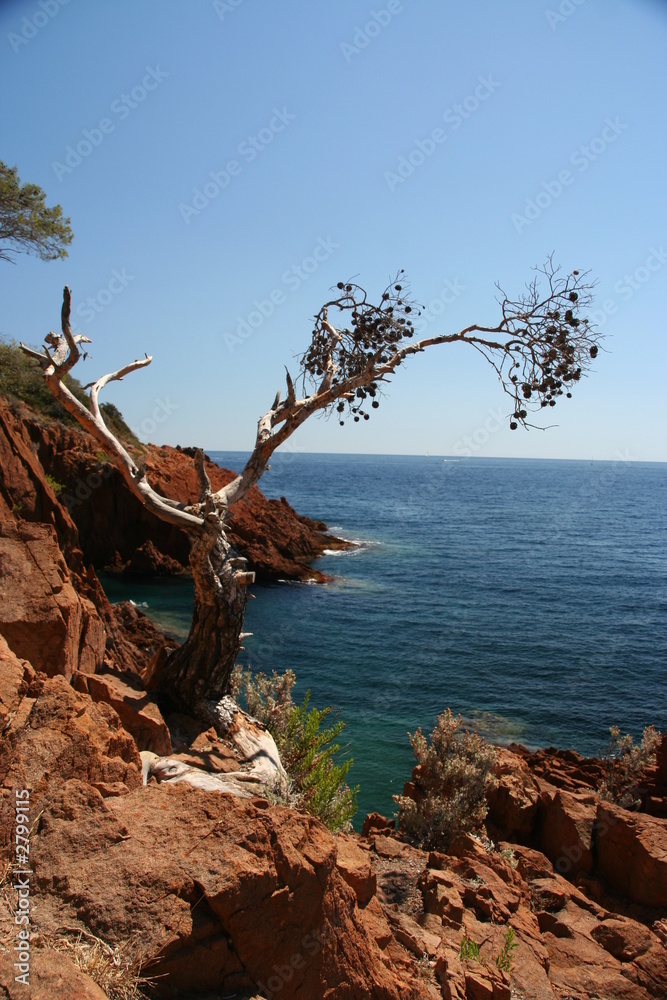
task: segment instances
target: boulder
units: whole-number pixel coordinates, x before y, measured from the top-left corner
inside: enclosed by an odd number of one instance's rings
[[[52,949],[32,950],[30,962],[29,987],[15,980],[17,970],[13,966],[13,957],[10,952],[0,955],[0,995],[6,1000],[25,1000],[29,997],[39,1000],[83,1000],[108,1000],[107,994],[65,954]]]
[[[363,850],[351,836],[343,834],[339,834],[336,839],[337,849],[336,865],[347,884],[353,889],[360,907],[366,906],[375,895],[377,886],[376,877],[371,865],[368,852]]]
[[[23,521],[13,524],[6,522],[0,526],[0,631],[17,657],[29,660],[34,667],[50,675],[59,674],[69,677],[75,669],[90,674],[103,664],[106,650],[106,634],[104,625],[91,601],[79,594],[75,588],[57,539],[55,529],[46,525]]]
[[[597,810],[595,844],[597,860],[596,872],[618,891],[635,902],[647,907],[664,908],[667,904],[667,819],[628,811],[610,803],[599,803]]]
[[[523,839],[530,837],[535,821],[540,801],[540,792],[537,781],[524,761],[516,754],[504,748],[496,748],[496,758],[492,772],[497,781],[487,787],[487,798],[489,809],[486,825],[491,827],[497,839],[512,840],[516,838]]]
[[[369,837],[374,833],[381,833],[390,835],[395,830],[396,824],[395,820],[389,820],[384,816],[377,812],[372,812],[365,817],[362,827],[361,836],[365,838]]]
[[[147,963],[144,974],[169,977],[157,980],[156,996],[191,990],[229,992],[271,991],[289,999],[304,996],[328,998],[366,996],[387,1000],[429,996],[377,945],[375,917],[366,924],[354,892],[338,870],[336,839],[317,821],[282,807],[256,808],[250,801],[198,791],[185,785],[150,785],[113,800],[94,797],[81,781],[70,780],[45,802],[39,833],[34,839],[34,869],[40,897],[40,926],[46,931],[62,925],[85,928],[111,944],[132,940],[140,943]]]
[[[162,756],[172,754],[172,747],[170,734],[159,708],[152,697],[131,677],[122,678],[110,673],[90,675],[77,672],[73,676],[72,683],[75,688],[90,695],[94,702],[103,702],[111,706],[116,712],[124,728],[133,736],[139,750],[148,750]]]
[[[573,793],[557,789],[541,781],[542,788],[539,830],[539,841],[541,849],[553,863],[555,870],[573,881],[580,873],[590,873],[593,868],[593,834],[598,800],[591,794]]]
[[[134,740],[121,726],[118,716],[111,707],[103,703],[96,706],[88,696],[75,692],[62,675],[51,678],[37,673],[19,704],[0,745],[0,784],[6,788],[25,787],[31,789],[31,807],[35,808],[36,800],[49,789],[71,778],[84,779],[92,784],[101,783],[101,787],[109,786],[115,796],[119,793],[119,782],[127,791],[142,786],[141,761]]]

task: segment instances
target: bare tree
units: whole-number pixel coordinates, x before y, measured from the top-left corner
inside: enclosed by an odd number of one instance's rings
[[[517,299],[511,299],[499,288],[500,321],[494,326],[471,325],[458,332],[414,341],[414,319],[421,312],[410,297],[402,271],[387,287],[376,305],[355,282],[338,283],[332,298],[316,314],[310,347],[299,359],[295,378],[286,369],[286,397],[278,392],[269,410],[259,419],[254,450],[240,473],[226,486],[213,493],[201,450],[194,458],[201,491],[197,502],[187,506],[156,493],[147,479],[145,467],[136,463],[105,423],[97,399],[102,388],[151,363],[149,355],[89,384],[89,409],[72,394],[62,380],[80,359],[80,344],[89,339],[72,333],[70,322],[71,295],[64,289],[60,335],[48,334],[43,352],[21,348],[42,365],[45,381],[55,396],[104,449],[135,496],[159,517],[186,530],[193,538],[190,557],[195,589],[193,620],[187,641],[169,657],[165,670],[165,687],[198,714],[215,721],[217,703],[225,695],[242,639],[248,586],[255,578],[227,538],[227,512],[259,481],[273,452],[318,410],[357,420],[367,419],[380,404],[384,386],[408,357],[435,345],[464,342],[478,350],[494,368],[503,388],[512,401],[509,428],[528,427],[529,412],[552,406],[579,381],[598,352],[598,336],[581,312],[591,306],[593,283],[577,271],[562,276],[550,257]]]

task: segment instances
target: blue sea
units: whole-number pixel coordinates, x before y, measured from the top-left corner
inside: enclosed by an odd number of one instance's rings
[[[335,705],[348,725],[342,737],[355,762],[348,780],[360,785],[358,821],[370,810],[393,813],[392,794],[400,793],[414,763],[407,733],[430,728],[447,706],[488,739],[500,745],[515,740],[530,747],[557,746],[593,755],[606,743],[612,723],[638,738],[646,724],[667,727],[667,464],[648,463],[345,455],[277,454],[260,486],[269,497],[285,497],[300,512],[325,521],[335,534],[363,543],[349,552],[325,554],[315,565],[334,579],[327,586],[283,583],[253,588],[256,599],[248,604],[246,630],[252,632],[239,661],[261,671],[294,669],[297,701],[310,689],[313,705]],[[111,600],[131,597],[163,626],[180,635],[188,631],[192,588],[182,580],[130,583],[104,579]],[[221,465],[239,470],[246,455],[213,451],[210,456]]]

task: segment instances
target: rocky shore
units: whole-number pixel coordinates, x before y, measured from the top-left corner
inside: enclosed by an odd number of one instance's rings
[[[222,737],[159,703],[150,685],[169,647],[163,635],[132,605],[110,606],[89,563],[114,564],[122,570],[174,571],[186,564],[178,537],[153,534],[81,433],[0,406],[0,877],[0,998],[92,998],[112,997],[93,981],[80,958],[87,944],[120,955],[152,982],[149,995],[158,998],[274,997],[337,1000],[439,998],[450,1000],[657,1000],[667,996],[667,744],[663,739],[657,766],[646,775],[639,812],[598,800],[599,762],[552,749],[531,753],[518,745],[498,751],[484,837],[460,836],[446,854],[420,851],[406,842],[384,816],[367,816],[361,834],[332,834],[318,820],[266,798],[257,765],[280,770],[271,736],[245,715],[230,709],[228,730]],[[309,560],[333,544],[323,525],[300,517],[284,502],[253,498],[253,507],[238,517],[237,543],[261,573],[307,578]],[[180,498],[197,491],[186,451],[150,449],[145,459]],[[29,875],[18,875],[16,791],[28,793]],[[16,980],[17,916],[28,913],[29,988]],[[81,482],[92,494],[78,503],[64,503]],[[405,793],[419,796],[419,771],[414,771]],[[476,957],[461,957],[464,938],[480,949]],[[29,895],[20,897],[14,887],[24,880]],[[509,928],[517,948],[507,950]]]

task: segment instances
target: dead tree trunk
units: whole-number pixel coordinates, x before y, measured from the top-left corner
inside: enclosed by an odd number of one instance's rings
[[[190,554],[194,585],[194,602],[192,622],[187,640],[173,652],[165,665],[161,685],[167,693],[172,693],[194,709],[203,702],[217,702],[227,693],[231,674],[239,651],[247,602],[247,584],[253,576],[245,571],[245,562],[231,546],[217,518],[214,514],[211,521],[207,521],[203,534],[195,539]]]

